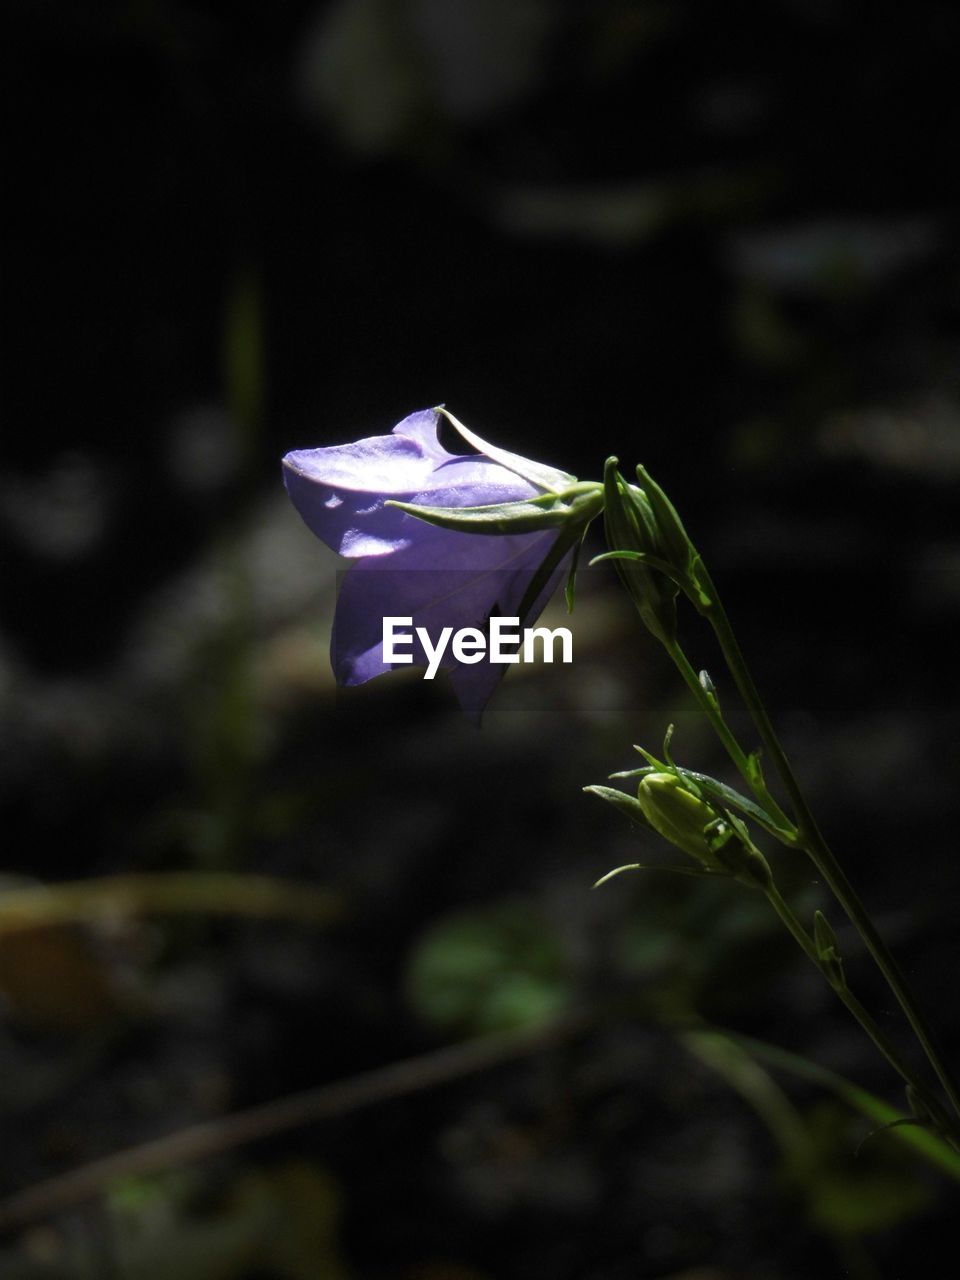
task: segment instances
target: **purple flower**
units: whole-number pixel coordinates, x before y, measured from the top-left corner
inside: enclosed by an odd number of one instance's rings
[[[309,529],[335,551],[354,560],[340,587],[331,645],[332,664],[338,684],[355,686],[391,669],[383,654],[383,618],[412,617],[410,631],[423,626],[434,643],[444,627],[485,629],[491,616],[519,617],[521,626],[532,624],[568,569],[574,541],[559,521],[546,528],[534,501],[570,488],[576,478],[485,444],[451,418],[456,427],[481,453],[452,455],[438,441],[439,409],[411,413],[388,434],[334,447],[293,451],[282,459],[287,492]],[[495,534],[439,527],[386,503],[394,501],[449,510],[452,518],[462,509],[521,503],[529,513],[522,532],[500,532],[502,519]],[[469,665],[455,661],[448,648],[440,665],[450,669],[453,686],[466,713],[476,722],[505,668],[486,659]],[[428,666],[428,657],[417,639],[412,643],[413,664]],[[539,572],[541,577],[535,597],[526,599]]]

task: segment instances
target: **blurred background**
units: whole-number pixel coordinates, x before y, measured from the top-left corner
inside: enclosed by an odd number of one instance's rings
[[[676,679],[603,566],[584,573],[574,619],[575,664],[512,672],[475,731],[445,686],[399,675],[336,694],[326,657],[339,562],[305,531],[279,484],[282,453],[382,433],[411,411],[442,402],[488,440],[594,479],[608,454],[647,465],[674,499],[710,565],[815,812],[955,1058],[960,1052],[955,804],[960,767],[956,634],[960,613],[960,262],[952,187],[960,10],[947,0],[902,6],[804,0],[701,5],[663,0],[277,0],[275,4],[13,0],[7,9],[2,473],[0,1048],[2,1131],[0,1280],[578,1280],[881,1277],[941,1273],[956,1187],[889,1134],[856,1148],[874,1125],[827,1088],[730,1046],[674,1030],[694,1015],[817,1061],[901,1107],[898,1084],[777,924],[744,889],[652,873],[589,888],[611,866],[667,856],[580,788],[635,763],[634,741],[656,751],[670,722],[679,763],[730,776]],[[96,1160],[205,1121],[213,1140],[200,1159],[183,1145],[102,1168]],[[337,1082],[291,1117],[270,1113],[256,1142],[240,1143],[233,1113]],[[833,910],[851,980],[896,1037],[896,1014]],[[806,866],[776,856],[776,875],[806,919],[827,899]],[[685,615],[682,637],[742,727],[708,635]],[[363,1076],[411,1058],[403,1076]]]

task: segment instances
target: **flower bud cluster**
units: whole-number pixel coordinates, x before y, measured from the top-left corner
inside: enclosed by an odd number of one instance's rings
[[[640,486],[629,484],[619,472],[616,458],[610,457],[605,465],[603,492],[605,530],[609,551],[598,559],[612,559],[645,624],[660,641],[671,646],[676,639],[676,599],[681,589],[699,610],[703,611],[711,602],[701,558],[689,537],[676,510],[663,490],[642,466],[636,467]]]

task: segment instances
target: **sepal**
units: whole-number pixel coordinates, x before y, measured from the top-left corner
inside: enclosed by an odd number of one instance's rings
[[[675,508],[663,490],[641,464],[636,469],[638,480],[649,504],[666,560],[674,566],[678,572],[691,579],[697,555],[696,549],[692,543]]]
[[[614,559],[617,571],[646,626],[663,644],[672,644],[676,637],[676,599],[679,589],[660,563],[652,564],[644,563],[651,557],[658,562],[662,561],[656,535],[656,526],[649,504],[641,491],[627,484],[617,468],[618,459],[607,458],[604,471],[604,520],[609,559]]]
[[[642,807],[636,798],[615,788],[595,784],[586,786],[582,789],[586,793],[593,794],[609,803],[631,821],[648,829],[653,829]]]
[[[706,868],[682,865],[666,865],[633,863],[635,864],[625,864],[613,869],[596,881],[592,887],[597,888],[624,872],[631,871],[664,871],[674,874],[703,878],[713,877],[724,873],[711,871]]]
[[[436,412],[442,413],[464,440],[488,458],[548,492],[556,492],[577,482],[575,477],[561,470],[513,453],[486,442],[463,424],[442,406],[438,406]]]
[[[480,506],[455,508],[388,500],[386,504],[437,527],[460,532],[497,536],[548,531],[575,525],[579,533],[600,511],[603,500],[599,484],[578,484],[560,493],[548,493],[535,498]]]
[[[701,557],[688,535],[678,513],[665,492],[642,465],[637,465],[637,476],[654,519],[662,555],[672,569],[683,590],[701,613],[714,602],[705,584]]]

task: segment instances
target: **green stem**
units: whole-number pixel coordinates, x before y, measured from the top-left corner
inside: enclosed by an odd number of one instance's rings
[[[824,971],[814,942],[773,883],[765,891],[766,897],[783,923],[811,961],[824,976],[838,997],[891,1066],[928,1106],[932,1115],[941,1115],[942,1108],[924,1083],[918,1080],[899,1052],[863,1005],[844,983],[834,982]]]
[[[869,953],[886,980],[924,1051],[956,1113],[960,1117],[960,1088],[942,1057],[931,1028],[908,987],[902,971],[875,927],[852,885],[821,834],[774,729],[745,662],[743,655],[715,588],[706,570],[701,568],[701,581],[711,603],[699,606],[713,628],[727,664],[743,700],[753,719],[765,749],[773,763],[791,800],[801,845],[858,931]]]
[[[714,698],[707,692],[679,643],[675,640],[664,640],[665,648],[703,712],[709,721],[738,771],[746,781],[779,830],[779,838],[791,845],[796,843],[795,832],[792,824],[765,786],[757,786],[751,770],[748,758],[726,723]]]

